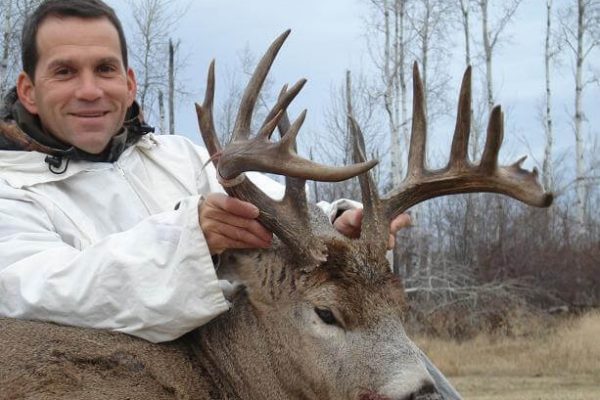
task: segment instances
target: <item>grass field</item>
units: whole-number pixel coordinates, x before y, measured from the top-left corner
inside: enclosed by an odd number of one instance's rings
[[[521,334],[511,337],[488,335],[481,335],[471,340],[458,342],[423,337],[414,339],[449,378],[465,399],[490,400],[508,399],[521,400],[600,400],[600,313],[594,312],[575,318],[566,319],[552,325],[540,324],[534,319],[524,321],[525,328]]]

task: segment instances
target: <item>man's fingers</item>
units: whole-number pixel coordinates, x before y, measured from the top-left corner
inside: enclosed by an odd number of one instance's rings
[[[207,238],[208,245],[211,250],[211,254],[219,254],[228,249],[238,249],[257,248],[249,246],[246,242],[237,241],[229,237],[215,233],[210,234],[210,240]]]
[[[402,213],[392,220],[390,224],[390,230],[391,234],[395,234],[396,233],[401,229],[403,228],[410,227],[412,223],[411,219],[409,214],[405,213]]]
[[[207,222],[211,221],[220,225],[227,225],[251,232],[257,236],[261,237],[264,241],[270,241],[273,234],[255,219],[240,217],[236,215],[230,214],[223,210],[214,208],[207,206],[205,210],[202,211],[203,217]]]
[[[355,238],[359,237],[360,235],[363,213],[362,209],[352,209],[344,211],[338,218],[336,218],[333,224],[337,231],[348,237]]]
[[[392,250],[395,245],[395,238],[396,234],[400,229],[412,226],[412,222],[409,214],[403,213],[393,219],[390,223],[390,233],[388,243],[388,250]]]
[[[394,249],[395,243],[395,235],[390,234],[389,237],[388,241],[387,250],[391,250]]]
[[[258,236],[253,230],[241,229],[238,227],[220,223],[216,223],[208,227],[209,231],[217,233],[230,239],[236,242],[244,243],[249,247],[265,248],[271,246],[272,234],[267,231],[257,222],[255,223],[260,227],[254,227],[256,231],[261,232]]]
[[[256,220],[259,214],[258,209],[252,204],[218,193],[211,193],[199,206],[199,222],[211,254],[218,254],[229,248],[266,248],[270,246],[272,241],[273,234]]]
[[[257,207],[252,204],[226,195],[221,193],[211,193],[206,198],[207,205],[224,211],[230,214],[245,218],[254,219],[259,216],[259,211]]]

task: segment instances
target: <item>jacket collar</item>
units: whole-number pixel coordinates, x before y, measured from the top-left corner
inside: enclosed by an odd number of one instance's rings
[[[60,169],[63,161],[78,160],[97,162],[115,162],[126,149],[137,142],[141,137],[154,129],[145,123],[139,106],[135,101],[127,112],[126,119],[119,133],[114,136],[105,150],[99,154],[91,154],[75,147],[63,143],[44,131],[37,116],[30,114],[22,105],[17,98],[15,88],[7,94],[4,100],[4,104],[0,112],[0,150],[32,151],[46,154],[43,158],[51,171],[62,173]]]
[[[77,160],[68,164],[68,168],[61,168],[62,173],[57,173],[51,170],[45,160],[47,154],[37,151],[22,151],[0,150],[0,181],[4,180],[9,186],[19,189],[39,184],[62,181],[84,172],[107,170],[113,168],[113,163],[103,162],[97,162],[82,160]],[[151,133],[142,137],[136,142],[123,151],[119,159],[119,163],[122,162],[126,163],[128,158],[137,148],[146,149],[151,149],[157,145],[157,141]]]

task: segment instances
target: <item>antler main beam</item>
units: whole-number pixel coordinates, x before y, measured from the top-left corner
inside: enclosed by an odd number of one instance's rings
[[[365,205],[373,208],[374,218],[389,220],[417,204],[431,198],[453,194],[480,192],[492,192],[506,195],[529,205],[540,207],[548,207],[553,201],[552,193],[546,193],[538,181],[538,172],[535,168],[530,172],[521,167],[525,157],[508,166],[498,166],[498,155],[503,139],[504,128],[502,110],[498,105],[492,110],[488,125],[486,142],[482,158],[478,164],[470,163],[468,156],[468,146],[471,124],[471,67],[466,68],[461,87],[455,131],[451,147],[450,160],[445,168],[438,170],[428,170],[425,165],[426,143],[426,125],[424,95],[418,67],[415,62],[413,69],[413,121],[408,163],[408,172],[403,182],[379,201],[363,200]],[[352,122],[351,126],[356,137],[362,137],[359,126]],[[379,236],[372,230],[366,233],[367,237]]]

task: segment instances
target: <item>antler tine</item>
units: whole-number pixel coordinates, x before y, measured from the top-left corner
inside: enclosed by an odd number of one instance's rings
[[[206,90],[203,105],[195,104],[198,120],[198,121],[204,142],[208,150],[211,155],[220,155],[221,147],[214,125],[213,116],[213,108],[215,88],[215,61],[212,60],[209,67]],[[217,165],[217,159],[213,157],[213,163]]]
[[[290,131],[279,143],[274,143],[259,137],[250,140],[236,141],[229,143],[226,150],[221,153],[218,172],[223,180],[231,180],[246,171],[255,171],[272,173],[304,179],[311,179],[323,181],[341,181],[357,175],[373,167],[377,162],[372,161],[341,167],[331,167],[322,165],[303,158],[297,155],[293,149],[292,143],[304,119],[299,117],[297,129]]]
[[[503,139],[504,132],[503,121],[503,114],[499,105],[493,108],[488,124],[486,142],[479,168],[483,174],[492,174],[497,167],[497,161],[498,155]]]
[[[282,118],[279,120],[278,127],[279,132],[281,139],[289,129],[291,125],[287,112],[287,107],[284,111]],[[279,95],[278,96],[278,102],[281,102],[283,97],[288,93],[288,86],[289,85],[285,84],[280,91]]]
[[[287,108],[291,102],[295,99],[306,83],[306,79],[300,79],[291,89],[287,90],[287,85],[285,85],[280,92],[277,102],[270,111],[265,118],[264,126],[269,121],[273,119],[278,112],[283,110],[285,115],[286,115]],[[282,132],[280,126],[280,131],[282,138],[285,131]],[[289,125],[289,118],[288,120],[288,127]]]
[[[258,64],[246,88],[241,101],[239,110],[234,127],[233,140],[238,139],[247,139],[250,134],[251,121],[254,108],[261,89],[275,58],[289,34],[292,30],[287,30],[278,37],[271,45]]]
[[[470,65],[466,70],[464,74],[460,90],[459,101],[455,131],[451,148],[449,167],[459,169],[468,164],[468,147],[471,124],[471,110],[472,96],[471,83],[472,69]]]
[[[300,129],[304,122],[307,114],[307,110],[305,108],[298,117],[285,133],[282,137],[280,142],[282,147],[286,149],[289,152],[295,152],[296,148],[296,139]]]
[[[382,204],[380,200],[377,188],[372,178],[370,170],[358,176],[361,190],[361,196],[363,203],[363,219],[360,238],[384,249],[387,244],[387,237],[389,232],[389,228],[387,222],[381,220],[382,216]],[[353,139],[353,154],[354,162],[364,162],[366,159],[366,148],[363,134],[358,124],[352,115],[348,114],[348,118],[350,129]]]
[[[414,176],[420,176],[424,173],[426,150],[426,135],[427,129],[425,109],[425,99],[423,87],[417,63],[415,62],[413,66],[413,118],[408,163],[408,174]]]
[[[285,176],[285,185],[286,185],[284,197],[282,201],[292,205],[293,208],[299,210],[308,215],[308,208],[305,187],[305,180],[300,178],[296,178],[289,176]],[[283,110],[281,118],[279,119],[278,128],[281,138],[283,139],[292,127],[288,116],[287,111]],[[287,89],[287,85],[284,85],[278,97],[278,102],[289,93]],[[296,143],[294,139],[289,145],[294,152],[296,151]]]
[[[529,172],[520,167],[522,160],[510,166],[498,166],[497,159],[503,136],[503,115],[499,106],[492,110],[488,126],[486,145],[479,166],[469,163],[467,154],[470,123],[470,110],[471,90],[470,85],[471,71],[469,67],[464,76],[461,90],[456,127],[451,150],[451,158],[447,167],[437,171],[420,170],[425,154],[423,127],[425,123],[421,101],[416,101],[413,122],[413,136],[411,140],[409,167],[409,174],[399,187],[395,189],[384,197],[384,214],[389,220],[414,205],[431,198],[452,194],[482,192],[492,192],[506,195],[532,206],[547,207],[552,203],[553,197],[551,193],[546,193],[538,181],[538,175],[536,170]],[[422,99],[421,87],[417,82],[414,97],[418,100]],[[419,75],[415,73],[415,81]],[[416,138],[418,143],[412,143]],[[421,172],[417,176],[416,171]]]
[[[283,116],[285,110],[280,110],[272,119],[265,122],[256,136],[260,138],[266,140],[270,139],[275,129],[278,125],[280,120]]]

